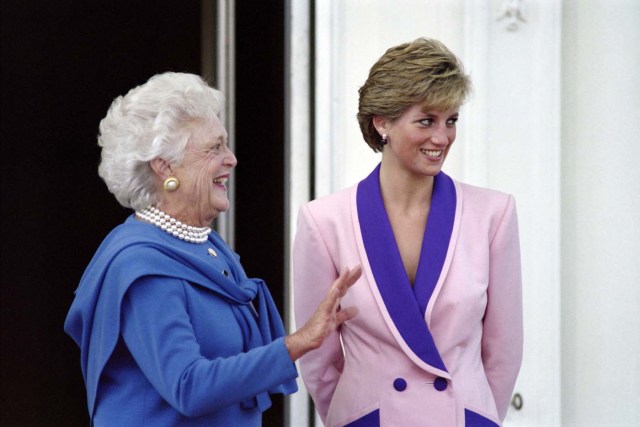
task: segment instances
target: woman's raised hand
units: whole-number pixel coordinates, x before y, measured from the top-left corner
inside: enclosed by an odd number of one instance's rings
[[[306,353],[319,347],[330,333],[340,327],[342,323],[354,317],[357,313],[357,307],[348,307],[344,308],[340,306],[341,299],[361,275],[362,271],[361,266],[357,266],[351,269],[347,268],[343,268],[338,278],[333,283],[324,299],[317,308],[315,312],[309,320],[300,328],[292,334],[285,337],[285,344],[293,361],[296,360]]]

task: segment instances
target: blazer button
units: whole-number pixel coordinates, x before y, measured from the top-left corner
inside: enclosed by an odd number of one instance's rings
[[[407,382],[402,378],[398,378],[393,381],[393,386],[397,391],[401,392],[405,390],[407,386]]]
[[[439,377],[435,379],[434,384],[434,388],[439,391],[443,391],[446,390],[447,386],[447,381],[445,378]]]

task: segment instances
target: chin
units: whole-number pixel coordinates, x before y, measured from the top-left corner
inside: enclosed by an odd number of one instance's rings
[[[226,212],[229,208],[229,203],[225,203],[227,204],[216,206],[213,210],[215,211],[215,215],[214,218],[218,216],[220,214]]]

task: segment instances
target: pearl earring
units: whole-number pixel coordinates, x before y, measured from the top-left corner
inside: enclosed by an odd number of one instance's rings
[[[170,192],[177,190],[180,184],[179,180],[175,177],[169,177],[164,181],[163,185],[164,189]]]
[[[383,134],[382,137],[381,141],[380,141],[383,146],[387,144],[388,142],[387,135],[385,134]]]

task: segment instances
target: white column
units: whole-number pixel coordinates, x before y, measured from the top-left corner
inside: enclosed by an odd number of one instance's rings
[[[640,48],[640,2],[636,0],[566,0],[563,6],[563,180],[563,209],[562,370],[562,426],[631,426],[640,423],[640,211]]]
[[[310,198],[310,127],[311,95],[310,68],[311,64],[310,39],[309,4],[308,0],[287,0],[286,5],[285,30],[286,38],[286,47],[285,116],[285,218],[286,226],[285,281],[286,285],[285,306],[285,322],[288,332],[296,330],[293,307],[293,293],[291,255],[292,240],[295,234],[298,208]],[[309,426],[309,412],[310,398],[300,377],[298,380],[299,391],[285,399],[286,426],[300,427]]]
[[[213,12],[209,8],[216,7],[216,39],[217,43],[216,50],[216,62],[217,66],[215,71],[216,81],[212,82],[225,96],[225,108],[222,113],[221,118],[228,132],[229,146],[231,150],[235,151],[235,69],[236,65],[235,56],[235,0],[219,0],[213,5],[209,2],[203,2],[203,13],[209,14]],[[235,179],[231,179],[228,184],[229,188],[228,196],[232,209],[219,215],[215,222],[217,230],[231,248],[235,247],[235,217],[233,213],[235,202]]]

